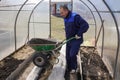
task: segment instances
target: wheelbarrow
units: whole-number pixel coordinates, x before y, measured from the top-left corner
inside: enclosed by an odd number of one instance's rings
[[[52,39],[48,39],[34,38],[30,40],[27,44],[37,52],[34,53],[36,53],[34,57],[33,58],[33,62],[36,66],[41,67],[46,67],[50,62],[51,57],[54,56],[55,57],[57,61],[55,62],[58,63],[59,61],[58,57],[57,59],[57,54],[55,53],[58,53],[62,46],[66,43],[76,38],[74,37],[71,38],[67,40],[63,40],[62,42],[53,41]]]

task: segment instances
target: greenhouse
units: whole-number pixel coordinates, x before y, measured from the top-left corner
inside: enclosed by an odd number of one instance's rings
[[[120,78],[120,22],[120,0],[0,0],[0,80],[70,80],[67,78],[63,76],[66,76],[66,62],[64,62],[63,56],[65,52],[65,47],[64,47],[67,42],[63,43],[58,43],[64,39],[65,39],[64,28],[64,24],[63,20],[60,16],[60,5],[67,5],[68,7],[71,11],[76,13],[83,17],[88,23],[89,27],[88,31],[84,34],[84,41],[82,45],[81,46],[78,62],[79,62],[80,72],[76,75],[77,79],[69,79],[72,80],[119,80]],[[43,65],[35,65],[40,63],[44,64],[43,63],[44,61],[47,67],[43,68]],[[47,55],[39,55],[40,53],[44,54],[45,53]],[[91,64],[92,65],[86,65],[89,63],[89,59]],[[40,46],[39,48],[39,44],[44,45],[46,46]],[[34,57],[39,57],[37,56],[42,56],[37,59]],[[55,58],[51,60],[51,56]],[[30,69],[26,69],[30,66],[31,66]],[[52,49],[56,48],[52,51],[49,50]],[[40,60],[45,59],[43,62]],[[36,61],[40,61],[41,62],[34,62]],[[34,72],[34,75],[31,73]],[[44,48],[44,50],[42,49],[40,48]],[[59,69],[55,69],[59,67]],[[57,55],[55,54],[58,53]],[[34,61],[31,60],[33,59]],[[25,66],[24,68],[22,67]]]

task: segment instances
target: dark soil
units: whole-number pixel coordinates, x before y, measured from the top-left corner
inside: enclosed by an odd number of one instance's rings
[[[19,64],[23,62],[25,60],[18,60],[12,57],[8,57],[6,58],[2,61],[0,63],[0,80],[5,80],[11,73],[12,72],[17,68]]]
[[[103,62],[101,57],[99,56],[97,51],[95,50],[94,49],[94,48],[87,47],[83,47],[82,49],[81,47],[81,54],[82,66],[83,76],[84,80],[113,80],[109,73],[108,69],[107,68]]]
[[[54,41],[50,39],[42,39],[38,38],[34,38],[30,40],[28,44],[56,44],[56,41]]]
[[[15,70],[16,70],[19,65],[26,59],[34,52],[34,50],[27,46],[24,47],[17,52],[16,52],[2,60],[1,62],[0,60],[0,80],[6,80],[7,77]]]

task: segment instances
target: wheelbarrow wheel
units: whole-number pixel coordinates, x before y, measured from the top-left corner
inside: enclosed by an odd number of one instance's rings
[[[45,67],[46,66],[48,61],[47,60],[47,56],[41,52],[38,53],[37,52],[33,59],[33,62],[36,66],[41,67]]]

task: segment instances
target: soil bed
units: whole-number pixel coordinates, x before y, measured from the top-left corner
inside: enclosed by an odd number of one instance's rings
[[[97,51],[95,50],[93,49],[95,48],[89,47],[82,47],[81,49],[81,53],[82,67],[83,79],[86,80],[113,80],[109,73],[108,69],[107,68],[103,62],[101,57],[99,56]]]
[[[80,52],[82,62],[82,66],[83,80],[113,80],[109,73],[108,69],[107,68],[103,62],[101,58],[98,54],[98,52],[91,47],[81,47]],[[25,47],[21,49],[21,50],[16,53],[15,53],[12,55],[7,57],[1,61],[0,62],[0,80],[5,80],[19,65],[20,64],[34,52],[34,50],[27,46],[25,46]],[[44,80],[47,79],[48,75],[51,73],[52,67],[52,66],[48,68],[47,69],[47,70],[40,75],[40,80]],[[66,72],[67,74],[65,76],[66,80],[69,80],[69,74],[70,73]],[[80,75],[78,72],[77,78],[78,76],[78,80],[80,80]]]
[[[0,62],[0,80],[5,80],[15,69],[16,71],[16,69],[19,65],[20,64],[26,59],[33,53],[33,51],[30,47],[26,46],[22,48],[22,49],[15,53],[7,57],[1,61]]]
[[[25,60],[19,60],[12,57],[8,57],[6,58],[2,61],[0,63],[0,80],[5,80],[11,73],[12,72],[17,68],[19,64],[23,62]]]

